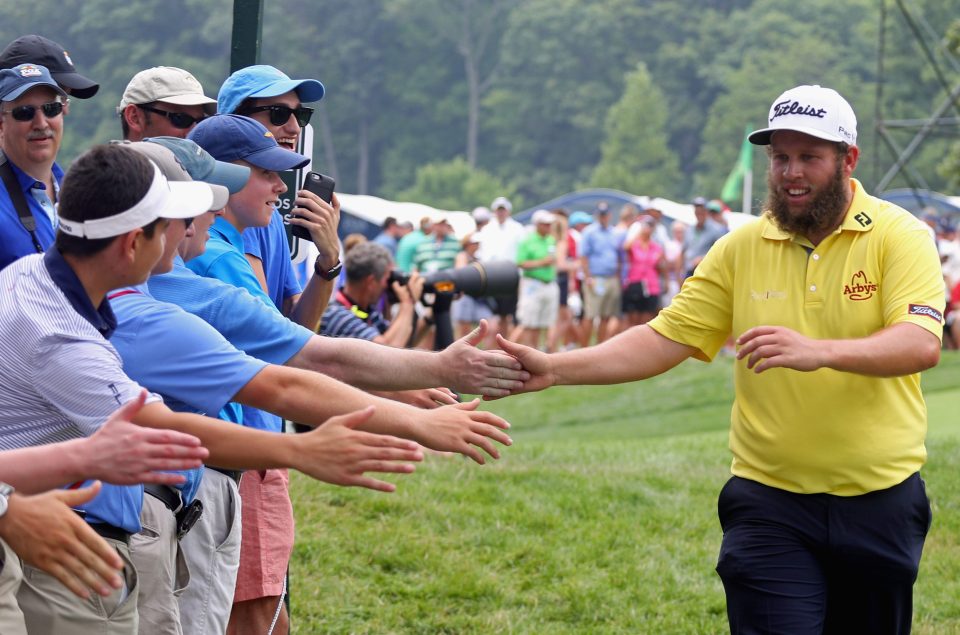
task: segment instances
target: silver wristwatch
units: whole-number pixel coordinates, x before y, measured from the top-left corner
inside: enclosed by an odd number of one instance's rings
[[[14,493],[15,490],[13,486],[0,482],[0,519],[4,516],[8,508],[8,500],[10,495]]]

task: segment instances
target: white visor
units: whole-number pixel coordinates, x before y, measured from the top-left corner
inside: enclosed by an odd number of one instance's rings
[[[168,182],[156,165],[151,161],[154,172],[152,184],[142,199],[131,208],[112,216],[80,222],[59,218],[59,229],[68,235],[89,239],[95,239],[115,237],[147,225],[159,218],[172,219],[182,219],[193,218],[213,208],[213,192],[209,185],[203,182]]]

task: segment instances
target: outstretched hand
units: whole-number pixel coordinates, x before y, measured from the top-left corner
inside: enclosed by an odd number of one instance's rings
[[[419,462],[424,458],[421,449],[415,442],[391,436],[361,431],[354,429],[371,418],[375,407],[370,406],[364,409],[331,418],[314,430],[298,436],[298,457],[292,466],[311,477],[336,485],[361,487],[386,492],[394,492],[396,485],[365,476],[366,472],[409,474],[416,468],[410,462]]]
[[[115,548],[94,532],[89,526],[72,508],[91,501],[100,492],[100,482],[95,482],[91,487],[75,490],[55,490],[34,496],[14,495],[10,497],[8,511],[0,520],[0,537],[27,563],[53,576],[79,597],[88,599],[91,589],[104,596],[121,587],[122,580],[118,572],[123,568],[123,563]]]
[[[477,410],[480,400],[475,399],[469,402],[451,405],[424,412],[422,418],[424,425],[418,428],[415,434],[416,440],[426,447],[437,451],[456,452],[468,457],[480,464],[485,464],[485,458],[480,449],[495,459],[501,457],[494,441],[508,446],[512,444],[512,440],[503,430],[509,429],[510,423],[493,413]]]
[[[199,467],[209,454],[195,436],[171,430],[147,428],[131,423],[145,403],[147,392],[142,389],[137,398],[129,401],[116,410],[96,433],[84,441],[80,458],[82,463],[81,471],[88,477],[119,485],[128,485],[142,483],[179,484],[185,480],[183,475],[169,473],[162,470],[183,470]]]
[[[549,355],[534,348],[519,344],[505,338],[497,333],[496,340],[501,349],[519,362],[528,373],[529,377],[518,390],[511,390],[508,394],[514,394],[540,391],[556,384],[556,380],[551,367]],[[484,397],[488,399],[506,395],[497,395],[492,397]]]
[[[456,391],[471,394],[479,394],[485,397],[503,397],[521,391],[530,374],[524,370],[519,361],[513,356],[501,350],[491,351],[480,350],[476,347],[485,337],[489,328],[486,320],[481,320],[478,327],[466,336],[454,342],[441,353],[444,357],[444,367],[448,372],[448,382]]]
[[[821,349],[817,340],[804,336],[793,330],[780,326],[758,326],[745,331],[736,341],[739,348],[736,356],[737,360],[747,359],[747,367],[757,373],[773,368],[788,368],[801,371],[814,371],[824,366]]]

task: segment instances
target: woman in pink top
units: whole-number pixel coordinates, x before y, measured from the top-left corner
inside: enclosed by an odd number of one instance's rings
[[[629,326],[633,326],[645,323],[654,317],[659,309],[659,297],[662,292],[660,274],[665,262],[663,248],[651,238],[654,226],[653,219],[648,216],[642,216],[637,221],[637,228],[629,233],[623,245],[629,265],[623,297],[623,309],[626,314]]]

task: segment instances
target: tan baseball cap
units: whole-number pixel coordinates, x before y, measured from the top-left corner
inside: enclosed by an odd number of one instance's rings
[[[215,114],[217,101],[204,95],[203,88],[199,81],[190,73],[180,68],[159,66],[144,70],[136,74],[129,82],[123,94],[118,111],[131,104],[138,105],[160,101],[177,105],[201,105],[208,114]]]

